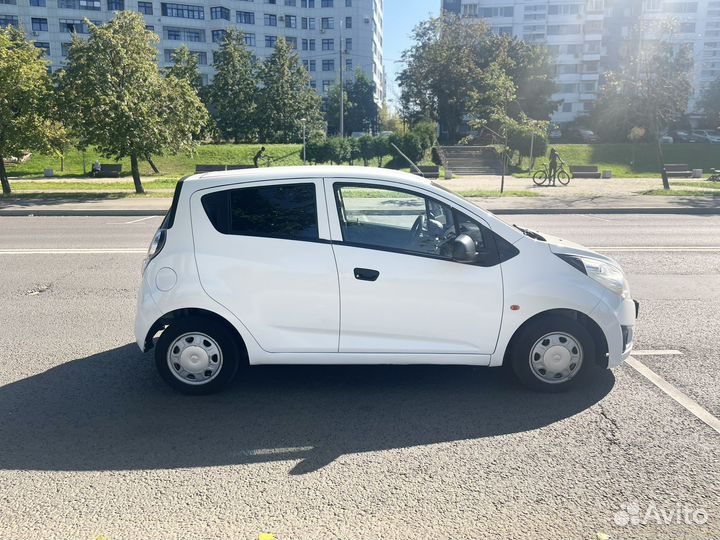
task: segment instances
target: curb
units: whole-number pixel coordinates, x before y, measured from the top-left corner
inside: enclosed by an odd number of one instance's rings
[[[123,217],[163,216],[167,213],[167,209],[163,210],[123,209],[50,209],[39,208],[41,209],[0,209],[0,217],[103,217],[111,217],[118,216]]]

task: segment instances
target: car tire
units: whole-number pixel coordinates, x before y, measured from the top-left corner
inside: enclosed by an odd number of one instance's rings
[[[223,388],[235,377],[242,362],[242,358],[236,339],[225,326],[215,321],[199,317],[188,317],[174,322],[163,331],[155,346],[155,359],[156,367],[163,380],[176,390],[184,394],[199,395],[215,393]]]
[[[595,362],[595,343],[589,332],[576,320],[566,316],[554,315],[535,320],[524,326],[514,338],[509,351],[511,367],[517,378],[522,384],[534,390],[545,392],[560,392],[565,391],[579,384],[593,369],[597,369]]]

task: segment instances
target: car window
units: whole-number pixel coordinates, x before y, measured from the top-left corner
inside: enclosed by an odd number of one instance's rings
[[[430,198],[406,191],[362,185],[335,184],[335,191],[344,242],[365,246],[383,248],[405,252],[430,255],[449,259],[452,255],[452,240],[457,236],[453,212],[448,206]]]
[[[226,234],[277,238],[299,240],[317,240],[319,236],[315,185],[311,183],[299,183],[268,186],[240,188],[215,192],[202,196],[202,204],[213,226],[220,232]]]

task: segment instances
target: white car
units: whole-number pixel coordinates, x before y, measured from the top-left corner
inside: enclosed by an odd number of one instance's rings
[[[413,175],[380,169],[353,167],[297,167],[209,173],[192,176],[179,183],[169,212],[150,245],[138,298],[135,335],[143,352],[155,347],[156,368],[173,388],[189,393],[210,393],[230,382],[242,366],[263,364],[432,364],[492,366],[510,365],[520,381],[535,389],[555,391],[567,388],[598,369],[618,366],[631,353],[637,308],[620,267],[613,260],[575,244],[510,225],[443,187]]]

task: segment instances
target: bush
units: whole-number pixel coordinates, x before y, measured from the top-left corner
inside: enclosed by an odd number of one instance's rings
[[[332,160],[333,154],[333,148],[328,139],[324,137],[316,137],[309,140],[306,145],[306,154],[308,161],[317,164],[326,163]]]
[[[351,156],[351,145],[348,139],[340,137],[332,137],[327,140],[330,147],[330,161],[338,165],[349,161]]]
[[[512,152],[517,151],[521,157],[540,157],[546,155],[548,144],[548,140],[545,132],[539,132],[535,131],[534,142],[533,139],[533,130],[530,126],[520,126],[511,130],[508,134],[508,146]],[[532,145],[532,150],[533,156],[530,155]]]
[[[398,147],[399,150],[410,160],[415,163],[419,163],[424,157],[426,151],[429,147],[427,144],[427,139],[424,139],[422,135],[412,131],[410,131],[402,135],[396,134],[390,137],[390,142]],[[394,148],[393,150],[393,154],[397,154]],[[398,157],[402,159],[402,155]]]
[[[372,153],[373,157],[377,160],[377,165],[382,168],[384,157],[392,153],[392,150],[390,144],[390,138],[385,136],[379,136],[373,138],[372,145]]]

